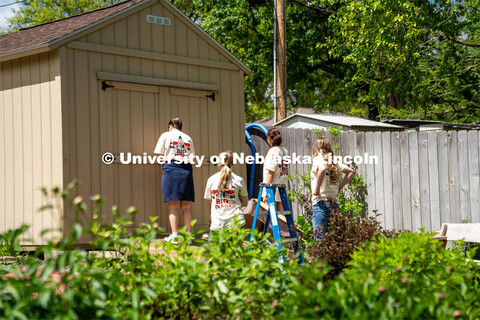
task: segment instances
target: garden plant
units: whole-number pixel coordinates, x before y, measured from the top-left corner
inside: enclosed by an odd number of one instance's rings
[[[375,233],[375,223],[368,225],[374,234],[370,241],[360,242],[343,268],[312,256],[310,262],[299,266],[296,259],[287,259],[284,264],[279,257],[287,254],[257,235],[248,245],[243,241],[250,231],[237,226],[216,232],[209,241],[198,239],[200,232],[181,233],[182,240],[178,245],[155,241],[162,231],[152,217],[151,223],[131,228],[136,209],[130,207],[124,215],[114,206],[111,213],[116,218],[113,224],[104,224],[101,215],[102,197],[92,196],[91,204],[70,195],[74,189],[64,191],[53,189],[54,197],[71,200],[78,215],[90,215],[91,221],[87,228],[75,223],[69,236],[53,240],[37,249],[33,254],[18,257],[17,262],[0,264],[0,318],[11,319],[276,319],[340,319],[386,318],[390,319],[423,318],[436,319],[461,318],[474,319],[480,317],[479,288],[480,273],[477,265],[464,259],[472,256],[473,252],[467,251],[466,258],[459,247],[444,251],[440,242],[431,240],[432,234],[422,232],[394,234],[389,238],[381,233]],[[89,236],[93,251],[76,249],[74,245],[83,236]],[[3,240],[12,243],[27,229],[23,227],[16,232],[8,232],[2,235]],[[341,216],[330,222],[341,226]],[[348,236],[341,241],[352,246]],[[328,275],[334,269],[337,275],[333,278]]]

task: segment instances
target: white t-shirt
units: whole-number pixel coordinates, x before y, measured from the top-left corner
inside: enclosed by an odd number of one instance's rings
[[[234,218],[238,220],[240,225],[244,225],[245,221],[240,200],[240,196],[248,196],[248,192],[243,178],[237,175],[232,172],[230,178],[227,182],[226,186],[228,190],[225,192],[219,191],[220,178],[221,172],[218,172],[210,177],[207,182],[205,191],[204,198],[208,200],[212,200],[211,211],[211,230],[218,230],[224,226],[228,226],[232,219]]]
[[[279,184],[288,184],[288,177],[289,171],[288,164],[283,163],[286,161],[283,158],[288,155],[288,151],[284,147],[280,146],[276,146],[269,149],[265,158],[263,173],[263,181],[266,182],[268,171],[273,171],[274,175],[272,183]]]
[[[183,158],[183,163],[190,163],[188,159],[182,157],[188,157],[191,155],[195,155],[194,147],[192,139],[188,135],[177,129],[173,129],[170,131],[166,132],[161,135],[158,141],[154,151],[155,154],[160,154],[165,156],[167,161],[171,161]]]
[[[334,200],[338,202],[337,195],[339,186],[342,179],[340,174],[338,181],[330,181],[330,175],[326,166],[327,164],[322,155],[317,155],[319,156],[314,157],[312,163],[311,177],[312,199],[312,205],[317,203],[317,202],[325,200],[329,197],[333,197]],[[320,187],[320,196],[314,196],[313,192],[317,182],[317,174],[319,169],[326,169],[325,176]],[[348,167],[342,163],[338,163],[341,174],[342,172],[343,174]]]
[[[285,162],[284,157],[289,155],[287,150],[281,146],[277,146],[269,149],[265,158],[263,170],[263,182],[267,182],[267,177],[268,171],[273,171],[274,173],[272,184],[284,184],[287,191],[288,183],[288,179],[289,169],[288,164],[284,163]],[[275,198],[277,202],[280,202],[281,200],[279,193],[280,192],[276,192]],[[263,196],[267,195],[265,189],[262,195]]]

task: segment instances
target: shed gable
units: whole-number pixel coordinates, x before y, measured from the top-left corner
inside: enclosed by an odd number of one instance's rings
[[[245,65],[188,18],[167,0],[128,0],[119,4],[79,15],[24,29],[0,36],[0,61],[4,61],[54,49],[73,42],[80,42],[143,51],[152,52],[181,57],[189,57],[205,59],[231,64],[248,75],[250,71]],[[165,21],[169,23],[152,23],[152,21]],[[146,19],[149,14],[151,19]],[[101,51],[98,47],[95,51]]]
[[[69,48],[91,51],[125,57],[117,59],[138,58],[152,60],[152,63],[156,61],[174,62],[179,64],[175,72],[179,81],[188,79],[189,66],[217,67],[221,69],[240,70],[249,73],[248,69],[240,63],[235,63],[223,47],[222,47],[212,39],[165,1],[158,1],[149,6],[111,23],[82,37],[67,44]],[[159,65],[157,69],[150,65],[144,65],[142,76],[158,76],[162,77],[165,73],[172,74],[172,70],[166,71]],[[159,24],[147,22],[149,17],[166,18],[170,20],[170,25]],[[104,72],[126,73],[118,70],[106,68]]]

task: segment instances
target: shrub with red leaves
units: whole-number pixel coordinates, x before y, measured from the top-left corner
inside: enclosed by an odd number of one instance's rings
[[[311,260],[316,259],[322,259],[329,263],[332,269],[327,275],[325,280],[331,279],[341,272],[349,261],[352,253],[360,246],[364,243],[368,242],[375,238],[381,234],[389,238],[398,233],[396,230],[390,231],[383,230],[377,218],[380,215],[375,212],[375,217],[349,217],[341,213],[337,210],[333,210],[329,219],[329,225],[328,230],[325,234],[321,242],[311,246],[309,252]]]

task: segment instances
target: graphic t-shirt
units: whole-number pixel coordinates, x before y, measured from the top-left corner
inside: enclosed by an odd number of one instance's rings
[[[183,158],[191,155],[195,155],[194,147],[192,139],[186,134],[179,130],[173,128],[173,130],[163,133],[160,137],[155,148],[154,153],[164,155],[167,161],[174,161],[177,159],[183,159],[183,163],[189,163],[188,158]]]
[[[330,174],[326,166],[327,164],[322,155],[317,155],[319,156],[314,157],[312,163],[311,177],[312,199],[312,204],[315,204],[320,201],[327,200],[328,197],[332,197],[338,203],[337,195],[339,186],[342,179],[340,174],[338,181],[332,181],[330,178]],[[317,174],[319,169],[326,169],[325,176],[320,187],[320,196],[314,196],[313,192],[317,182]],[[342,172],[343,174],[348,167],[342,163],[338,163],[341,174]]]
[[[265,158],[263,173],[263,181],[266,182],[267,175],[269,170],[274,172],[274,175],[272,183],[279,184],[283,184],[287,185],[288,181],[289,168],[284,159],[285,156],[288,156],[288,151],[284,147],[280,146],[276,146],[269,149]]]
[[[245,224],[245,221],[240,200],[240,196],[248,196],[247,188],[243,179],[232,172],[231,176],[226,185],[227,189],[224,193],[219,188],[221,171],[208,178],[205,191],[204,198],[208,200],[212,200],[211,211],[211,230],[217,230],[219,229],[232,219],[237,219],[240,225]]]

